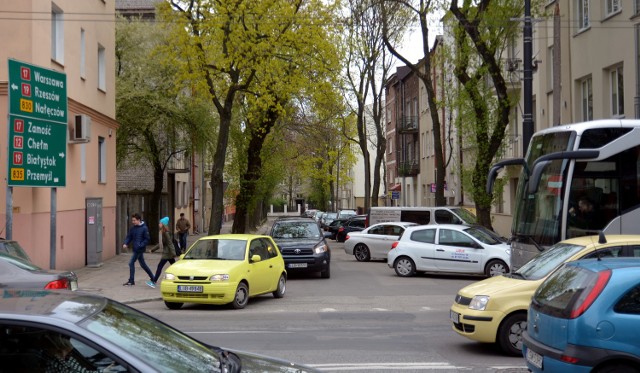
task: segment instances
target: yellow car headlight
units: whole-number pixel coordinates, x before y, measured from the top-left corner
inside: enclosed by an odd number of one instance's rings
[[[478,295],[474,296],[469,305],[469,308],[475,310],[485,310],[488,303],[490,297],[489,296],[481,295]]]
[[[227,274],[215,274],[217,275],[212,275],[209,280],[212,281],[228,281],[229,279],[229,275]]]
[[[176,278],[176,276],[170,273],[165,273],[164,278],[166,280],[175,280]]]

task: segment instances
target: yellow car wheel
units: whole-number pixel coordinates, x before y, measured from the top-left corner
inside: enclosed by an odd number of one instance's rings
[[[243,309],[248,304],[249,296],[248,286],[242,282],[238,284],[233,302],[231,304],[234,309]]]

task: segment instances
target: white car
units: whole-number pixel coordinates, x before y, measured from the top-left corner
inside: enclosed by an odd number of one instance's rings
[[[510,246],[506,243],[487,233],[486,228],[470,226],[445,224],[447,225],[424,225],[407,228],[399,240],[393,243],[387,261],[389,267],[394,269],[397,275],[403,277],[414,276],[418,271],[475,274],[483,274],[489,277],[503,274],[509,272],[510,254]]]
[[[351,232],[347,234],[344,246],[345,254],[354,255],[357,261],[368,261],[372,259],[387,259],[387,253],[391,250],[391,246],[405,230],[408,227],[417,225],[416,223],[406,222],[386,222],[373,225],[359,232]]]

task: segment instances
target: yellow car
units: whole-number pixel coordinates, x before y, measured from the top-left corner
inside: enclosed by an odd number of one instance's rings
[[[521,336],[526,327],[527,312],[532,295],[545,278],[565,262],[586,258],[592,258],[609,256],[620,257],[640,257],[640,236],[624,235],[612,235],[605,237],[601,235],[576,238],[565,240],[544,251],[521,267],[516,272],[489,278],[472,284],[459,291],[450,310],[450,317],[454,331],[461,335],[478,342],[497,343],[502,350],[509,354],[521,356],[522,342]]]
[[[169,309],[179,309],[185,303],[216,304],[229,304],[236,309],[245,308],[250,297],[268,293],[272,293],[275,298],[281,298],[285,295],[287,275],[283,259],[274,241],[268,236],[244,234],[225,234],[204,237],[195,242],[181,258],[167,269],[160,285],[163,300]]]

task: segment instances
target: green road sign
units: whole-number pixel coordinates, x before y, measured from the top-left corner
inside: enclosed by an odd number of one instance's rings
[[[67,124],[28,118],[23,116],[9,115],[9,129],[8,186],[47,187],[64,187],[66,183],[66,156]]]
[[[8,59],[9,93],[9,113],[32,118],[67,123],[67,103],[66,74],[15,60]]]

